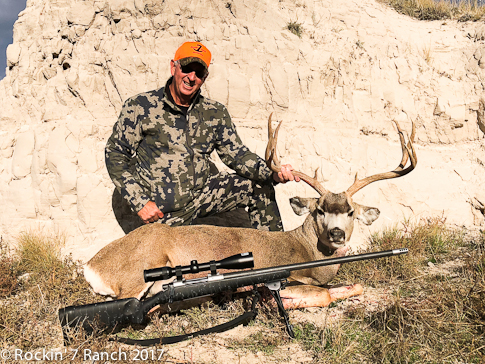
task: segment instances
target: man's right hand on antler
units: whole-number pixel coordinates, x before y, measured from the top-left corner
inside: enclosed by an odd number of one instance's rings
[[[278,172],[273,172],[273,178],[276,182],[281,183],[285,183],[289,181],[294,181],[299,182],[300,180],[299,176],[294,176],[292,172],[294,169],[290,164],[286,164],[281,166],[281,170]]]

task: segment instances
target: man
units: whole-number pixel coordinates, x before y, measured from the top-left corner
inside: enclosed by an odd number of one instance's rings
[[[286,164],[278,174],[271,172],[264,161],[245,147],[237,134],[227,110],[224,106],[201,95],[200,89],[207,78],[211,57],[210,51],[199,42],[185,42],[176,52],[170,64],[172,76],[164,87],[129,98],[124,104],[120,116],[106,145],[106,165],[111,178],[123,197],[127,200],[130,206],[145,223],[158,221],[172,225],[191,224],[196,218],[247,206],[251,223],[254,228],[269,230],[282,230],[281,218],[275,199],[273,183],[283,183],[299,179],[293,176],[291,166]],[[209,169],[209,156],[213,150],[217,151],[223,162],[237,173],[211,175]]]

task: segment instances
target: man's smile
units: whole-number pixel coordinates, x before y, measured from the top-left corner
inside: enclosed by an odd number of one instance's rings
[[[183,80],[184,85],[189,88],[192,88],[193,86],[190,81],[187,81]]]

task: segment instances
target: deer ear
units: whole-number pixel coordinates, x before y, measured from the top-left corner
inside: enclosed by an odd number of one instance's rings
[[[290,198],[290,204],[293,209],[294,213],[300,216],[311,212],[315,210],[316,206],[317,199],[315,198],[308,198],[292,197],[294,198]]]
[[[361,221],[366,225],[370,225],[379,217],[380,213],[379,209],[373,207],[363,206],[356,203],[354,203],[354,217]]]

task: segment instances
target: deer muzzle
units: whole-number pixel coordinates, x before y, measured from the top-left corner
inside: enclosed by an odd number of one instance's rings
[[[345,242],[345,232],[339,228],[336,227],[328,231],[328,237],[330,242],[338,243],[341,242]]]

